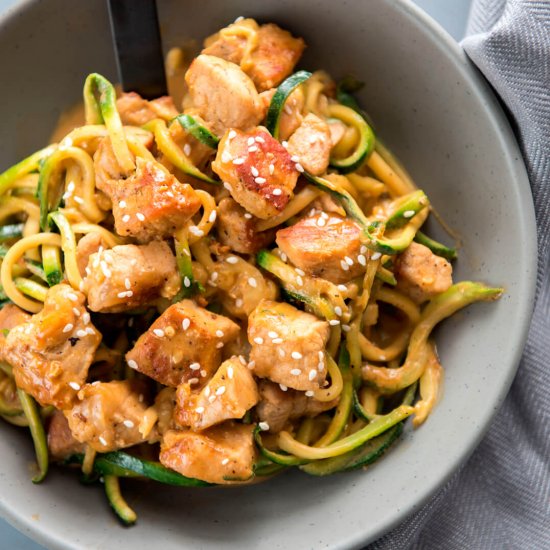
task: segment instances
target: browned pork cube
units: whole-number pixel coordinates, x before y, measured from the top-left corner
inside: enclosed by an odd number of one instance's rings
[[[361,229],[354,221],[332,213],[319,212],[311,216],[306,217],[295,224],[277,232],[276,241],[279,247],[288,257],[293,264],[307,273],[314,276],[323,278],[336,283],[344,283],[364,273],[366,264],[366,248],[362,252],[361,243]]]
[[[273,24],[267,24],[259,27],[254,20],[248,19],[232,25],[206,40],[206,47],[202,53],[217,56],[240,65],[251,78],[259,91],[263,91],[276,86],[290,74],[301,56],[305,47],[305,43],[302,38],[295,38],[288,32]],[[232,28],[244,25],[257,32],[257,46],[251,50],[250,59],[244,59],[247,43],[245,34],[231,33]]]
[[[447,290],[452,284],[452,266],[447,260],[434,254],[430,249],[423,245],[414,242],[396,259],[395,273],[399,288],[419,305],[436,295]]]
[[[0,361],[5,360],[4,354],[5,352],[5,343],[6,339],[4,333],[5,330],[9,331],[15,327],[28,321],[31,317],[30,315],[22,310],[14,304],[6,304],[0,311]]]
[[[85,445],[76,440],[73,436],[66,418],[60,410],[55,410],[50,418],[47,431],[47,442],[49,453],[54,460],[62,460],[74,454],[85,452]]]
[[[320,388],[326,379],[326,373],[324,353],[329,334],[329,324],[310,314],[300,311],[289,304],[263,300],[249,317],[248,338],[251,345],[250,358],[255,376],[269,379],[284,386],[303,391],[314,391]]]
[[[167,244],[161,241],[156,241],[145,245],[120,245],[110,249],[95,253],[90,256],[84,280],[84,289],[88,296],[89,307],[92,311],[103,312],[121,312],[151,303],[161,297],[171,299],[178,293],[181,284],[177,269],[175,258]]]
[[[220,142],[216,158],[212,165],[213,169],[225,183],[233,198],[248,211],[259,218],[266,219],[276,215],[283,210],[293,195],[293,190],[297,181],[299,173],[287,150],[265,130],[261,128],[256,128],[248,132],[229,130]]]
[[[253,466],[256,455],[253,439],[253,425],[237,424],[230,421],[198,433],[191,431],[169,431],[165,434],[161,446],[160,461],[163,465],[176,471],[185,476],[202,480],[207,482],[221,484],[250,479],[253,474]]]
[[[287,424],[291,420],[305,416],[313,417],[323,412],[333,408],[338,404],[338,399],[323,402],[310,397],[306,396],[304,392],[300,392],[290,389],[283,385],[276,384],[267,380],[262,380],[258,385],[260,400],[256,408],[257,415],[260,421],[266,424],[265,428],[274,433],[280,432]]]
[[[230,247],[235,252],[246,254],[251,254],[255,253],[274,240],[274,231],[270,230],[259,232],[256,227],[258,219],[251,215],[232,198],[226,197],[219,202],[217,210],[217,220],[216,225],[218,232],[219,241],[223,244]]]
[[[196,305],[192,300],[185,300],[169,307],[138,340],[133,349],[127,353],[126,358],[129,366],[167,386],[177,386],[182,383],[200,384],[206,383],[221,363],[221,348],[239,334],[239,326],[228,318],[211,312]]]
[[[332,147],[331,134],[328,124],[314,114],[308,114],[304,119],[302,123],[288,140],[288,151],[292,156],[296,156],[296,160],[302,165],[305,170],[314,175],[321,175],[325,173],[328,167],[331,148]]]
[[[170,120],[177,116],[178,112],[171,97],[167,96],[160,97],[151,101],[146,100],[138,94],[134,92],[124,93],[116,100],[116,107],[121,119],[122,123],[126,125],[141,126],[154,119],[159,118],[166,120]]]
[[[157,162],[136,158],[136,172],[125,180],[112,180],[103,188],[112,201],[116,232],[120,235],[133,237],[142,242],[170,237],[188,221],[199,209],[201,205],[200,198],[191,186],[180,182]]]
[[[242,356],[241,358],[233,357],[227,360],[222,364],[209,382],[199,393],[193,392],[189,384],[181,384],[177,390],[177,402],[175,412],[176,421],[183,426],[188,426],[195,431],[200,431],[226,420],[242,418],[246,412],[258,402],[259,397],[256,383]]]
[[[85,297],[81,292],[75,291],[66,283],[49,288],[42,311],[31,317],[28,321],[13,328],[7,336],[4,351],[6,361],[12,365],[17,386],[34,397],[41,405],[51,405],[61,409],[71,405],[85,380],[96,350],[101,340],[101,335],[90,322],[90,316],[84,307]]]
[[[245,130],[255,126],[261,121],[264,115],[263,104],[253,83],[247,75],[236,65],[218,57],[207,55],[199,55],[192,62],[185,76],[193,106],[209,127],[216,135],[221,136],[229,128],[235,128]]]
[[[142,392],[144,386],[137,381],[125,380],[126,381],[97,382],[86,384],[78,394],[79,400],[71,409],[64,411],[72,433],[75,439],[90,446],[98,452],[107,452],[131,446],[145,441],[150,432],[151,420],[147,418],[148,413],[154,415],[153,421],[156,420],[156,413],[147,410]]]

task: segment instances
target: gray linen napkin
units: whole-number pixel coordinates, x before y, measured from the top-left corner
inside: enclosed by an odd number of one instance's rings
[[[537,300],[523,359],[511,390],[485,438],[461,471],[420,510],[393,531],[369,546],[369,550],[428,549],[495,549],[550,550],[550,0],[474,0],[466,38],[462,42],[465,51],[492,85],[509,110],[526,163],[533,193],[537,218],[539,262],[537,278]]]

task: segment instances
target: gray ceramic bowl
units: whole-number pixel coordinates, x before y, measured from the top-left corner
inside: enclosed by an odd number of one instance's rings
[[[47,547],[68,549],[157,548],[352,548],[375,539],[417,509],[462,463],[478,443],[509,387],[519,360],[531,312],[535,267],[535,226],[529,186],[515,140],[494,96],[456,44],[408,1],[251,0],[163,0],[158,3],[166,47],[188,38],[200,39],[242,14],[278,23],[305,37],[309,46],[301,66],[325,69],[337,77],[352,72],[367,83],[359,98],[376,123],[378,131],[401,158],[448,223],[462,233],[464,244],[455,272],[457,279],[481,280],[506,287],[506,295],[496,304],[476,305],[445,323],[438,332],[438,343],[446,373],[444,397],[425,425],[414,433],[408,433],[390,453],[369,470],[317,480],[295,472],[264,484],[234,489],[174,490],[155,485],[140,485],[126,494],[139,513],[139,525],[126,531],[116,523],[100,490],[79,485],[75,475],[54,471],[41,487],[30,484],[28,464],[34,457],[28,434],[0,425],[0,512],[18,528]],[[116,78],[104,0],[39,0],[26,2],[0,22],[0,73],[3,77],[0,166],[4,167],[44,144],[59,112],[78,98],[86,74],[95,70]]]

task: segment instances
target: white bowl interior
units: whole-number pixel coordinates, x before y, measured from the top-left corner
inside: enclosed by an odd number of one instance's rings
[[[350,0],[336,3],[329,0],[197,1],[162,0],[160,4],[160,18],[166,49],[189,38],[201,39],[242,14],[277,23],[305,37],[309,47],[300,66],[310,69],[324,68],[336,77],[351,73],[367,83],[359,99],[374,120],[378,132],[403,161],[445,220],[462,235],[464,245],[455,268],[456,279],[480,280],[505,287],[506,293],[499,303],[476,305],[446,322],[438,332],[438,344],[446,374],[444,397],[423,428],[407,434],[386,457],[367,471],[318,479],[294,472],[264,484],[242,488],[179,490],[151,484],[132,485],[125,493],[140,515],[138,526],[122,530],[111,514],[100,490],[79,485],[75,475],[54,471],[42,486],[31,485],[28,466],[34,455],[26,433],[1,424],[0,511],[21,530],[51,548],[150,548],[239,548],[358,547],[383,533],[415,509],[446,480],[475,447],[507,391],[519,359],[531,311],[535,263],[534,218],[528,183],[512,133],[492,94],[457,46],[408,2]],[[5,168],[24,155],[43,146],[60,112],[79,98],[85,76],[94,70],[115,79],[115,67],[104,0],[27,2],[0,27],[0,65],[3,78],[3,123],[0,127],[0,166]],[[435,225],[434,236],[445,237]]]

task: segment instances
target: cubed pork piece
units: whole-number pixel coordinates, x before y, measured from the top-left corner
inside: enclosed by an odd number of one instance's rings
[[[253,20],[245,20],[229,26],[207,40],[206,47],[202,53],[223,58],[233,63],[240,64],[242,68],[251,78],[259,91],[267,90],[281,83],[292,71],[302,54],[305,47],[305,43],[302,38],[294,38],[290,33],[271,23],[260,26]],[[234,28],[245,26],[256,32],[256,46],[252,48],[248,58],[246,52],[248,41],[247,36]]]
[[[5,344],[6,338],[4,334],[5,330],[9,331],[19,325],[28,322],[31,316],[20,308],[13,304],[6,304],[0,311],[0,361],[5,361]]]
[[[94,156],[94,164],[96,168],[96,185],[111,199],[116,232],[120,235],[133,237],[142,243],[155,239],[161,239],[171,236],[179,229],[199,210],[201,203],[199,196],[189,184],[181,183],[158,162],[141,158],[136,158],[136,171],[126,179],[121,179],[117,174],[116,167],[113,163],[112,145],[106,137],[101,142]]]
[[[165,434],[161,444],[160,461],[163,465],[180,473],[185,476],[202,480],[210,483],[227,484],[236,481],[248,480],[253,474],[253,470],[256,454],[253,438],[254,425],[239,424],[229,421],[199,433],[192,431],[169,431]]]
[[[279,385],[264,379],[259,382],[258,387],[260,396],[260,400],[256,408],[259,421],[267,424],[269,431],[273,433],[279,433],[291,420],[305,416],[313,417],[336,406],[338,402],[338,398],[330,401],[320,401],[310,397],[306,396],[304,392],[299,392],[288,388],[284,385]]]
[[[287,150],[264,129],[259,127],[246,132],[232,129],[226,132],[219,144],[216,158],[211,167],[222,180],[234,199],[249,212],[259,218],[266,219],[276,215],[283,210],[293,195],[293,191],[297,181],[299,173]]]
[[[404,252],[398,256],[395,265],[395,275],[398,283],[397,287],[418,304],[422,303],[438,294],[447,290],[452,284],[452,265],[445,259],[436,255],[426,246],[413,242]]]
[[[72,455],[85,452],[85,445],[74,438],[71,431],[67,420],[63,412],[55,409],[49,420],[47,431],[47,443],[50,456],[54,460],[62,460]]]
[[[168,245],[162,241],[155,241],[145,245],[118,245],[113,248],[94,253],[90,256],[84,280],[84,290],[88,296],[89,309],[98,312],[121,312],[152,303],[160,297],[171,299],[177,294],[181,285],[180,277],[177,272],[176,260]]]
[[[248,328],[248,338],[251,345],[250,360],[255,375],[297,390],[306,391],[314,391],[321,388],[326,378],[324,351],[329,335],[329,324],[310,314],[301,311],[286,303],[280,303],[266,300],[261,302],[250,316]]]
[[[278,231],[276,238],[277,244],[295,266],[314,276],[323,278],[335,283],[345,283],[364,273],[366,264],[366,249],[362,250],[361,239],[361,229],[357,223],[350,219],[342,217],[334,213],[317,212],[313,215],[304,218],[293,225]]]
[[[169,307],[138,340],[132,350],[127,353],[126,359],[129,366],[165,385],[175,387],[182,383],[199,384],[206,383],[221,363],[221,347],[239,334],[239,326],[228,318],[211,312],[196,305],[192,300],[185,300]]]
[[[316,115],[310,113],[303,120],[301,124],[288,140],[288,150],[294,160],[297,160],[305,170],[314,175],[321,175],[325,173],[328,167],[329,163],[330,152],[332,147],[331,134],[328,124]]]
[[[268,230],[260,233],[256,227],[258,219],[250,214],[232,198],[226,197],[219,202],[217,209],[217,217],[216,226],[218,233],[218,238],[221,243],[229,247],[236,252],[246,254],[253,254],[265,247],[274,240],[274,230]]]
[[[146,440],[156,419],[156,414],[153,409],[149,410],[144,402],[143,384],[136,380],[125,380],[123,381],[97,382],[86,384],[78,394],[79,401],[70,409],[64,411],[74,438],[82,443],[86,443],[98,452],[114,451],[140,443]]]
[[[263,117],[264,111],[262,102],[251,79],[236,65],[218,57],[203,54],[195,58],[191,64],[185,76],[193,106],[204,120],[210,130],[220,137],[229,127],[244,130],[257,126]]]
[[[51,405],[61,409],[70,406],[85,381],[96,350],[101,340],[101,335],[90,322],[90,316],[84,307],[85,297],[83,293],[73,290],[68,284],[60,284],[50,288],[47,294],[42,311],[31,317],[28,321],[13,328],[7,336],[4,351],[6,361],[12,365],[17,386],[34,397],[42,405]]]
[[[128,93],[122,93],[116,102],[116,108],[124,125],[142,126],[150,121],[159,118],[166,120],[171,120],[179,114],[175,106],[171,97],[167,96],[160,97],[150,101],[144,99],[138,94],[133,91]]]
[[[207,385],[199,392],[194,392],[189,384],[183,384],[178,387],[177,392],[175,414],[176,421],[182,426],[187,426],[196,431],[200,431],[227,420],[242,418],[246,412],[258,402],[259,397],[256,383],[242,356],[229,358],[222,364]]]

